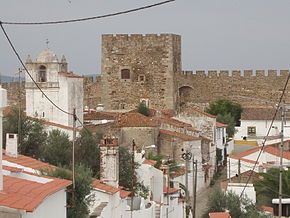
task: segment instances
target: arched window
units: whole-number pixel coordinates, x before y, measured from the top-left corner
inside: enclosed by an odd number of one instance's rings
[[[129,79],[130,79],[130,69],[122,69],[121,72],[121,79],[126,79],[124,80]]]
[[[39,67],[39,69],[37,81],[40,82],[46,82],[47,81],[46,74],[46,67],[42,65],[42,66]]]

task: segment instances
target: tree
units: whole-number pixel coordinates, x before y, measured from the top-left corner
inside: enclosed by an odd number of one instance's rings
[[[119,185],[122,186],[127,189],[132,189],[132,156],[131,152],[125,147],[123,146],[121,147],[120,145],[119,150]],[[138,163],[135,163],[135,170],[139,167]],[[134,176],[134,181],[136,181],[136,173],[134,173],[135,177]]]
[[[155,155],[151,152],[149,154],[148,152],[147,159],[150,160],[154,160],[158,162],[153,166],[158,169],[159,169],[162,163],[163,155],[159,154]]]
[[[231,117],[233,117],[235,124],[235,125],[239,125],[242,111],[242,108],[240,104],[234,103],[228,100],[226,100],[222,99],[210,104],[209,106],[205,111],[213,115],[221,115],[225,116],[226,114],[230,114]]]
[[[42,152],[42,157],[44,161],[56,166],[69,166],[71,158],[71,148],[70,150],[71,142],[69,141],[69,137],[66,133],[59,130],[54,130],[50,131],[48,136],[46,145],[43,147]]]
[[[231,116],[231,114],[227,113],[229,114],[223,114],[225,115],[219,114],[217,116],[217,122],[224,123],[222,124],[227,124],[228,126],[226,128],[226,132],[229,137],[232,137],[235,133],[236,132],[235,125],[235,121],[233,116]]]
[[[70,218],[86,218],[89,212],[88,207],[92,200],[89,196],[92,190],[92,185],[91,187],[92,181],[92,174],[91,170],[83,165],[78,165],[75,169],[75,196],[73,199],[73,187],[72,185],[68,187],[67,194],[67,217]],[[72,172],[67,169],[59,168],[55,170],[47,173],[44,173],[49,176],[63,179],[72,180]]]
[[[6,137],[6,133],[18,133],[18,122],[20,117],[20,126],[19,147],[19,153],[36,158],[41,158],[41,148],[43,148],[46,142],[47,135],[44,129],[44,124],[40,121],[34,120],[30,120],[21,110],[19,115],[19,112],[17,108],[12,108],[10,112],[4,117],[3,128],[4,140]],[[5,145],[5,139],[4,142]]]
[[[138,107],[137,110],[137,112],[146,116],[149,116],[150,114],[150,110],[149,109],[144,102],[141,102]]]
[[[252,217],[259,218],[265,218],[269,216],[263,214],[263,212],[252,203],[249,199],[244,197],[240,199],[238,195],[237,195],[232,192],[225,192],[219,189],[217,189],[210,193],[208,203],[208,208],[207,212],[203,215],[203,218],[209,218],[208,214],[212,212],[222,212],[229,211],[231,217],[238,218],[248,218]]]
[[[254,182],[254,186],[256,191],[257,197],[257,201],[259,205],[266,205],[271,206],[271,202],[273,198],[278,198],[279,196],[279,169],[275,168],[272,168],[267,171],[267,173],[259,173],[259,177]],[[283,193],[282,197],[287,198],[289,198],[290,194],[290,170],[284,170],[282,173],[282,181]]]
[[[80,133],[80,136],[76,139],[75,148],[75,159],[77,163],[80,163],[87,167],[88,167],[92,170],[93,176],[99,178],[100,162],[100,152],[98,142],[99,144],[99,139],[94,136],[90,131],[86,129],[82,129]],[[100,134],[99,137],[103,137]]]

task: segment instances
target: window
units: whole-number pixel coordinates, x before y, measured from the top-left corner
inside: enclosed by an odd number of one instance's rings
[[[39,67],[38,78],[37,77],[37,82],[46,82],[47,78],[46,77],[46,67],[42,65],[42,66]]]
[[[248,127],[248,135],[251,136],[256,136],[256,127]]]
[[[139,75],[138,80],[140,82],[144,82],[145,80],[145,75]]]
[[[130,79],[130,70],[128,69],[122,69],[121,72],[121,79],[126,79],[124,80],[129,79]]]

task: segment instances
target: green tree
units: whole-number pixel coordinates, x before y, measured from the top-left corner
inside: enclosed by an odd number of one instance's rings
[[[235,125],[239,125],[242,111],[242,108],[240,104],[234,103],[228,100],[226,100],[222,99],[210,104],[209,106],[205,111],[213,115],[223,115],[229,114],[233,117],[235,124]],[[228,124],[227,122],[226,124]]]
[[[92,200],[90,196],[90,194],[92,190],[91,183],[92,185],[92,174],[91,170],[83,165],[78,165],[75,169],[75,193],[73,189],[72,185],[68,187],[67,196],[67,217],[70,218],[86,218],[89,212],[88,207]],[[47,174],[49,176],[63,179],[72,180],[72,173],[70,170],[66,169],[59,168]],[[75,194],[75,196],[73,199],[73,191]]]
[[[68,134],[59,130],[53,130],[51,131],[50,131],[48,136],[46,145],[43,147],[42,152],[42,157],[44,161],[56,166],[67,166],[70,164],[71,156],[71,148],[70,150],[71,144]]]
[[[149,109],[144,102],[141,102],[138,107],[137,110],[137,112],[146,116],[149,116],[150,114],[150,110]]]
[[[132,189],[132,156],[131,152],[125,147],[121,146],[119,148],[119,185],[122,186],[127,189]],[[139,167],[138,163],[135,163],[135,170]],[[134,180],[136,183],[136,174],[134,171],[135,178],[134,176]]]
[[[208,209],[204,215],[203,214],[203,218],[208,218],[209,216],[208,214],[212,212],[222,212],[229,211],[230,215],[234,218],[253,218],[251,217],[260,218],[265,218],[269,216],[263,214],[261,210],[254,205],[250,200],[244,197],[240,199],[239,196],[231,192],[225,192],[219,189],[217,189],[210,193],[208,203]]]
[[[149,154],[148,152],[147,159],[149,160],[153,160],[158,162],[154,165],[155,168],[160,169],[160,167],[162,163],[163,155],[159,154],[155,155],[151,152]]]
[[[226,128],[226,132],[230,138],[231,137],[235,134],[236,130],[235,129],[235,122],[234,117],[230,114],[228,113],[223,115],[222,114],[218,114],[217,117],[217,122],[224,123],[222,124],[227,124],[228,126]]]
[[[279,169],[275,168],[272,168],[267,171],[267,173],[259,173],[259,177],[254,182],[254,186],[256,191],[257,199],[257,203],[260,205],[266,205],[271,206],[271,202],[273,198],[278,198],[279,196]],[[282,181],[283,193],[282,193],[284,198],[289,198],[290,196],[290,170],[284,170],[282,173]]]
[[[99,144],[99,139],[94,136],[90,131],[86,129],[82,129],[79,136],[76,140],[75,147],[75,159],[77,163],[80,163],[87,167],[91,169],[93,173],[93,177],[95,177],[99,178],[100,160],[100,152],[98,142]],[[98,136],[101,137],[101,135]]]
[[[19,115],[18,108],[12,108],[10,112],[4,117],[3,126],[3,141],[5,145],[6,139],[6,133],[18,133],[18,122],[20,117],[20,127],[19,144],[20,144],[18,149],[19,153],[36,158],[41,158],[41,148],[45,145],[47,136],[46,132],[44,131],[44,127],[43,122],[29,119],[21,110]]]

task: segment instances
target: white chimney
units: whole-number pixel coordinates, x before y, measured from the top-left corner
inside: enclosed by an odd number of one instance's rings
[[[3,111],[4,109],[7,105],[7,91],[1,87],[1,84],[0,86],[0,191],[3,191],[3,179],[2,162],[2,158],[3,140],[3,127],[2,123],[3,119]]]
[[[12,157],[17,158],[18,152],[18,142],[17,144],[18,139],[18,135],[16,134],[11,133],[7,133],[6,136],[6,155]]]
[[[100,180],[101,180],[106,184],[117,188],[119,185],[119,150],[118,139],[106,138],[101,140],[100,141]]]

